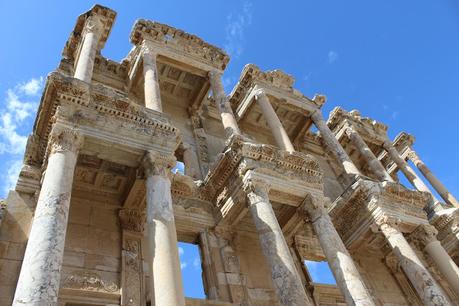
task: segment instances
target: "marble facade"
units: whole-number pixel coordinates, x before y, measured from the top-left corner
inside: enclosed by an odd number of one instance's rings
[[[225,52],[194,35],[161,23],[139,19],[134,25],[130,37],[133,48],[120,63],[100,55],[116,18],[114,10],[97,5],[79,16],[65,47],[58,68],[48,76],[33,131],[28,140],[24,161],[16,186],[0,204],[0,305],[115,306],[228,305],[459,305],[459,210],[457,200],[413,150],[414,137],[402,132],[392,142],[387,135],[387,126],[358,112],[335,108],[326,120],[321,110],[327,98],[319,94],[310,99],[294,88],[294,78],[281,70],[263,71],[253,64],[246,65],[235,88],[227,95],[222,84],[222,76],[229,61]],[[206,299],[185,297],[177,245],[179,241],[198,245],[201,256],[202,278]],[[304,260],[327,261],[336,280],[336,286],[314,283]],[[184,163],[184,173],[170,171],[178,162]],[[412,186],[402,186],[397,175],[405,175]],[[429,185],[441,196],[438,200]]]

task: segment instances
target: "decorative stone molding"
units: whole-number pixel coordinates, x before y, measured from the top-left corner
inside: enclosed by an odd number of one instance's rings
[[[178,53],[185,54],[191,57],[196,58],[220,70],[224,70],[229,60],[229,56],[221,49],[207,43],[200,38],[194,35],[186,33],[183,31],[161,23],[142,19],[137,20],[130,35],[130,39],[133,44],[138,45],[145,41],[152,41],[167,48],[173,49]]]
[[[171,174],[170,168],[171,169],[176,165],[176,157],[153,151],[148,151],[145,155],[143,160],[143,164],[146,176],[154,175],[158,175],[166,177],[169,177]]]
[[[118,285],[111,281],[104,280],[99,274],[93,272],[87,271],[75,271],[65,278],[62,286],[63,288],[90,291],[94,291],[110,293],[118,293],[119,289]]]
[[[386,233],[391,234],[395,234],[400,232],[399,227],[401,220],[400,219],[393,216],[383,215],[381,215],[374,219],[374,223],[371,228],[374,232],[384,231]]]
[[[325,203],[329,200],[328,199],[324,197],[320,197],[309,194],[308,195],[303,201],[304,207],[305,212],[307,212],[307,216],[309,216],[309,221],[313,222],[319,218],[324,215],[328,215],[327,210]]]
[[[119,216],[122,228],[126,230],[137,232],[143,232],[145,221],[145,214],[144,212],[137,209],[121,209],[119,212]]]

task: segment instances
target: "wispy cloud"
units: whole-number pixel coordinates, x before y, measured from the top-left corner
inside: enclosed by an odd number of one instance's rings
[[[252,3],[248,1],[245,1],[241,11],[237,13],[230,13],[227,17],[227,23],[225,29],[225,43],[224,48],[229,54],[235,58],[237,58],[243,53],[245,40],[245,31],[247,27],[251,25],[252,21]]]
[[[4,169],[2,177],[3,181],[3,191],[7,191],[13,187],[16,181],[22,165],[22,157],[26,144],[28,131],[26,127],[30,126],[36,112],[38,96],[43,86],[43,78],[33,78],[26,82],[18,84],[12,88],[8,89],[6,92],[5,98],[2,104],[3,112],[0,116],[0,153],[2,156],[2,160],[6,165],[7,169]]]
[[[332,50],[331,49],[328,53],[328,60],[329,64],[332,64],[338,60],[339,56],[339,55],[336,51]]]

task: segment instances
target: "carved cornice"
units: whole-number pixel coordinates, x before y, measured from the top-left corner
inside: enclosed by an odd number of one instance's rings
[[[273,175],[279,175],[286,179],[295,179],[303,181],[306,186],[308,184],[320,190],[323,188],[322,183],[322,172],[316,159],[309,155],[299,152],[289,152],[282,150],[270,145],[258,144],[247,141],[238,135],[233,135],[223,153],[210,171],[205,179],[203,186],[207,191],[210,199],[227,184],[228,178],[234,175],[241,178],[247,170],[258,168],[267,170]]]
[[[48,77],[43,96],[39,108],[37,117],[34,128],[34,133],[38,139],[40,151],[38,161],[41,162],[44,155],[48,139],[48,135],[52,127],[52,118],[62,116],[73,122],[77,125],[88,125],[93,126],[99,123],[101,116],[115,119],[111,121],[114,124],[122,125],[124,130],[137,135],[149,138],[153,137],[170,141],[175,139],[175,143],[179,143],[180,137],[179,132],[175,127],[170,124],[169,120],[165,115],[149,110],[142,106],[132,102],[125,94],[100,84],[91,86],[86,83],[70,77],[67,77],[57,72],[53,72]],[[73,111],[70,113],[62,109],[60,114],[56,115],[59,111],[61,105],[71,106],[66,109]]]
[[[77,53],[79,49],[79,46],[82,42],[84,34],[89,31],[97,31],[99,35],[99,41],[98,50],[101,50],[107,40],[116,17],[116,12],[106,7],[99,5],[95,5],[88,11],[79,16],[74,29],[69,38],[63,51],[63,56],[69,59],[73,60],[77,57]]]
[[[130,37],[131,42],[136,45],[140,45],[144,40],[151,41],[161,45],[165,48],[172,49],[178,53],[198,59],[207,64],[220,70],[224,70],[229,61],[229,57],[223,50],[208,43],[196,36],[164,24],[157,22],[141,19],[136,21],[131,32]]]

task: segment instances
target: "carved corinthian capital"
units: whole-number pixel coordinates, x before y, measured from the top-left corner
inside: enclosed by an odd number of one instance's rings
[[[173,155],[168,155],[154,151],[148,151],[145,155],[143,161],[143,165],[146,176],[157,175],[168,177],[171,173],[170,169],[174,167],[176,163],[176,159]]]
[[[328,200],[328,198],[316,196],[309,194],[308,194],[304,200],[303,202],[305,211],[309,217],[311,221],[312,222],[313,222],[322,216],[328,214],[326,207],[326,204]]]
[[[393,234],[400,233],[399,225],[401,221],[401,220],[393,216],[381,215],[374,220],[374,223],[371,228],[374,232],[383,232],[385,236],[386,235],[390,235]]]
[[[49,153],[51,154],[68,151],[72,152],[76,154],[83,144],[83,137],[77,130],[58,126],[54,126],[49,136],[48,145]]]
[[[103,30],[103,24],[99,17],[93,15],[93,16],[88,17],[85,24],[84,33],[94,33],[97,35],[101,34]]]
[[[433,226],[426,224],[421,224],[411,233],[410,237],[415,244],[420,248],[422,249],[428,245],[430,243],[437,241],[437,237],[438,231]]]
[[[269,201],[269,195],[268,197],[269,189],[270,187],[268,183],[262,180],[258,180],[250,178],[244,182],[243,189],[247,196],[249,204],[252,205],[261,202],[265,202]]]

